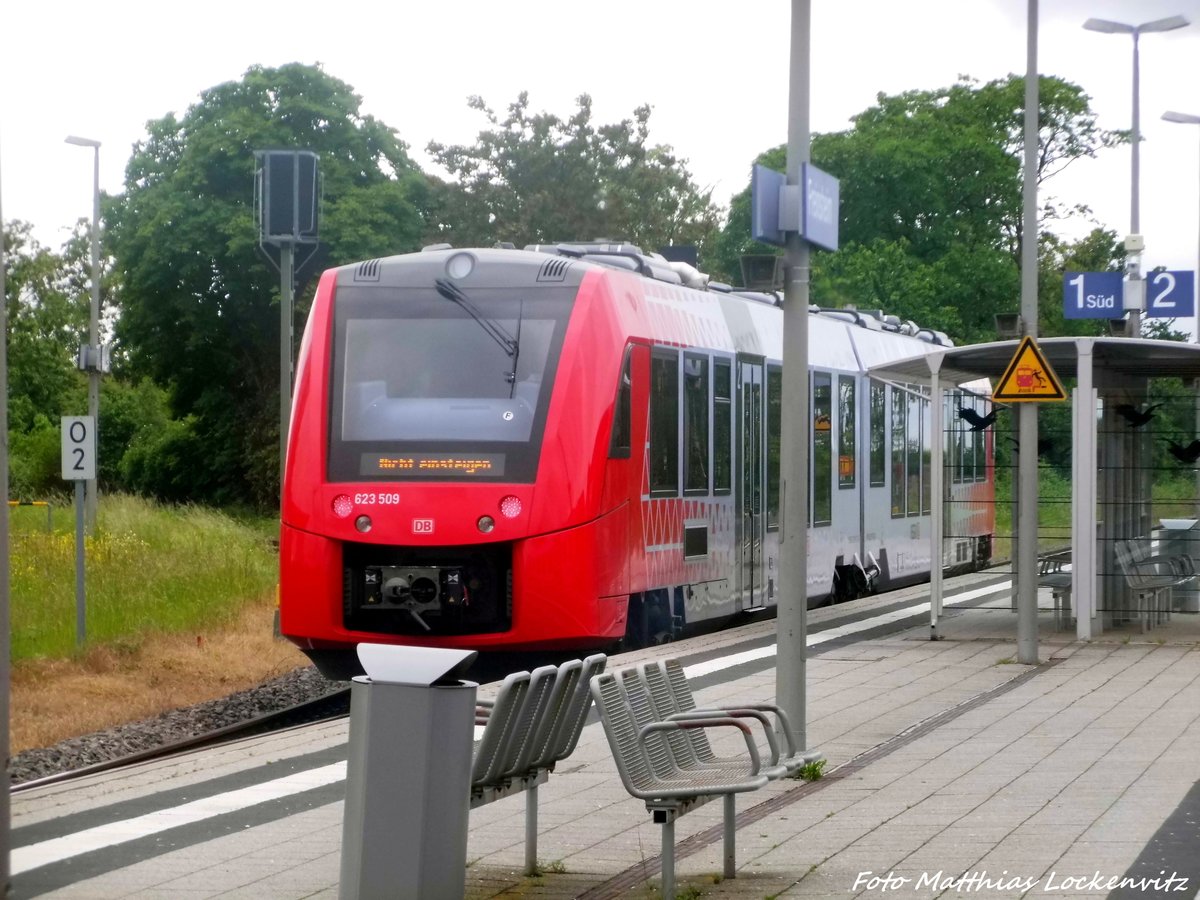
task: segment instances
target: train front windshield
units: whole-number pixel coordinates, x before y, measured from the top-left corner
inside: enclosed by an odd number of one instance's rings
[[[449,284],[436,290],[352,287],[339,288],[336,300],[331,409],[329,474],[331,481],[414,480],[534,480],[542,430],[571,299],[562,289],[519,290],[503,289],[461,291]]]

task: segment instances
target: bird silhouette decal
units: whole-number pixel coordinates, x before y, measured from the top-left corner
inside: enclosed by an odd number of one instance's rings
[[[1139,410],[1134,406],[1127,404],[1117,405],[1114,410],[1125,419],[1133,429],[1139,428],[1147,424],[1154,416],[1154,410],[1162,406],[1162,402],[1146,407],[1146,410]]]
[[[1200,458],[1200,439],[1196,439],[1185,447],[1171,440],[1166,440],[1169,452],[1180,462],[1186,465],[1194,465]]]
[[[1049,437],[1043,438],[1039,437],[1037,441],[1037,452],[1038,456],[1044,456],[1054,447],[1054,441]],[[1020,448],[1020,444],[1017,439],[1010,437],[1006,439],[1013,445],[1015,450],[1019,452]]]
[[[959,407],[958,412],[958,416],[971,425],[971,431],[980,432],[994,424],[999,408],[994,407],[991,412],[984,416],[972,409],[963,407]]]

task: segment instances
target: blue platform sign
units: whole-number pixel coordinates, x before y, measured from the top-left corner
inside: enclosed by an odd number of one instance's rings
[[[805,162],[802,166],[800,185],[787,185],[785,175],[760,165],[752,167],[751,190],[751,236],[756,241],[783,246],[789,233],[797,233],[810,244],[829,250],[837,250],[840,212],[838,179]]]
[[[836,178],[808,163],[803,163],[802,167],[803,203],[803,222],[802,237],[810,243],[831,251],[838,250],[840,208],[839,201],[839,183]]]
[[[786,175],[756,163],[752,168],[751,187],[751,235],[753,240],[778,246],[784,246],[786,242],[786,235],[780,224],[780,198],[782,190],[786,184]]]
[[[1123,274],[1118,272],[1069,272],[1064,273],[1064,317],[1068,319],[1096,318],[1109,319],[1119,318],[1124,314],[1123,291]]]
[[[1189,318],[1195,316],[1195,273],[1191,271],[1159,271],[1146,275],[1147,301],[1145,314],[1147,318]]]

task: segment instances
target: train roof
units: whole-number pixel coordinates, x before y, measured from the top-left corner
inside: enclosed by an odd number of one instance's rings
[[[713,281],[688,263],[667,260],[660,254],[646,252],[637,246],[626,242],[595,241],[526,245],[523,250],[558,255],[613,268],[634,272],[652,279],[695,289],[723,293],[772,306],[783,307],[783,296],[777,292],[752,291]],[[943,332],[923,327],[880,310],[859,310],[853,307],[829,308],[809,304],[809,313],[848,323],[873,331],[909,336],[937,346],[954,347],[954,342]]]

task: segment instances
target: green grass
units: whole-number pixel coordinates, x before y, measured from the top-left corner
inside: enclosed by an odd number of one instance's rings
[[[274,519],[237,521],[221,513],[200,507],[166,507],[128,496],[101,495],[96,533],[85,540],[85,593],[87,644],[134,648],[149,634],[208,628],[231,621],[246,602],[270,593],[277,580],[277,555],[269,541],[278,534]],[[75,544],[73,507],[65,501],[54,507],[53,530],[47,533],[45,508],[17,507],[10,514],[11,636],[12,660],[71,657],[76,654]]]
[[[1053,467],[1041,466],[1038,471],[1038,551],[1043,552],[1069,547],[1071,542],[1071,517],[1072,485],[1070,479]],[[1151,521],[1157,526],[1159,518],[1194,517],[1196,513],[1197,484],[1192,474],[1157,473],[1152,485]],[[1012,470],[1002,468],[997,470],[996,493],[996,539],[993,545],[993,557],[999,559],[1012,558]]]

